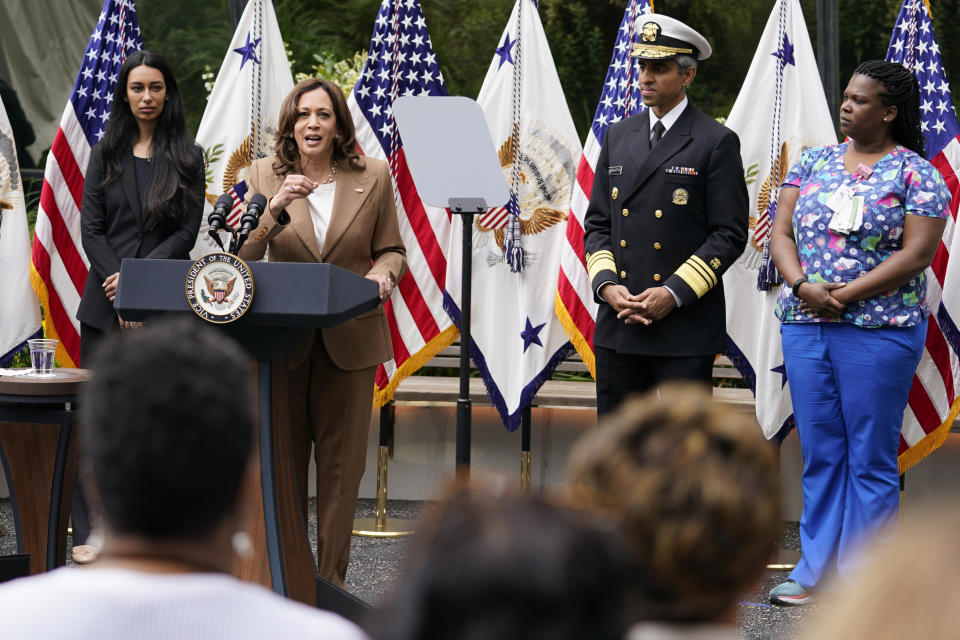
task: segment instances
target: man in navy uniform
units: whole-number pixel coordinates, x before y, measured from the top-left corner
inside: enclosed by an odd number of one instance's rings
[[[644,391],[672,378],[711,383],[713,358],[725,348],[725,310],[721,275],[743,252],[747,238],[748,200],[737,135],[690,105],[685,92],[697,73],[697,61],[708,58],[712,48],[701,34],[678,20],[659,14],[644,14],[634,23],[638,39],[633,48],[645,111],[609,126],[600,152],[590,203],[585,216],[585,247],[587,267],[599,309],[594,339],[599,414],[611,411],[630,393]]]

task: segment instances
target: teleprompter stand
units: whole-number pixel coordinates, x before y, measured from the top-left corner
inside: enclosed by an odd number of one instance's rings
[[[317,604],[320,590],[297,486],[289,427],[287,368],[285,354],[300,343],[312,328],[330,327],[378,306],[378,286],[370,280],[329,264],[250,262],[255,288],[252,306],[238,321],[218,327],[240,343],[257,363],[258,466],[260,490],[246,506],[247,531],[253,542],[254,552],[247,558],[238,561],[234,572],[241,579],[265,584],[277,593],[308,604]],[[191,260],[123,260],[115,306],[125,320],[142,321],[159,314],[174,313],[194,315],[185,296],[185,283]],[[236,402],[249,401],[238,396]]]
[[[469,394],[469,378],[471,343],[470,323],[471,319],[472,243],[474,215],[506,204],[510,197],[483,112],[475,101],[462,97],[421,97],[405,96],[394,103],[394,115],[404,143],[404,152],[419,194],[423,200],[435,206],[448,207],[452,213],[459,214],[462,222],[460,387],[457,408],[456,464],[462,475],[469,474],[471,440],[471,402]]]

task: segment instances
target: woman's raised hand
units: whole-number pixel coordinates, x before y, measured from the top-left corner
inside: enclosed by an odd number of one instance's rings
[[[281,211],[285,209],[292,201],[306,197],[316,189],[319,184],[300,174],[288,174],[285,179],[281,188],[270,200],[269,206],[275,217]]]

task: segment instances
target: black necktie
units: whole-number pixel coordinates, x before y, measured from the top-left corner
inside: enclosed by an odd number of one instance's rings
[[[665,132],[665,128],[662,122],[658,120],[653,127],[653,135],[650,142],[650,149],[653,149],[661,140]]]

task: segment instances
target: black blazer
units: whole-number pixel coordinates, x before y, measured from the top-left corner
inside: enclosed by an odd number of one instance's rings
[[[650,124],[647,111],[609,126],[598,160],[591,198],[585,217],[585,251],[592,289],[600,306],[593,344],[623,353],[660,356],[692,356],[723,352],[725,344],[725,314],[721,275],[743,252],[747,238],[748,199],[737,135],[689,104],[653,151],[649,147]],[[606,281],[622,284],[634,295],[654,286],[668,285],[682,301],[682,306],[651,326],[625,325],[596,291]]]
[[[141,204],[136,182],[133,153],[129,152],[123,159],[121,175],[118,179],[102,187],[103,169],[100,148],[99,144],[92,149],[85,177],[81,214],[81,236],[83,248],[90,263],[90,268],[77,314],[78,320],[103,331],[108,331],[116,324],[117,316],[112,304],[103,293],[102,283],[110,275],[119,271],[122,258],[187,259],[196,240],[202,216],[205,178],[202,164],[190,187],[194,202],[184,222],[174,229],[148,228],[148,221]]]

